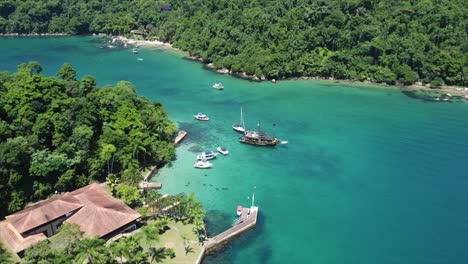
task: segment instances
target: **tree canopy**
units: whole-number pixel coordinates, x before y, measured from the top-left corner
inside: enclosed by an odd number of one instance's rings
[[[147,32],[147,37],[169,42],[216,67],[268,78],[282,78],[304,76],[317,76],[344,79],[367,80],[392,84],[398,83],[409,84],[419,81],[436,85],[468,85],[468,40],[466,31],[468,6],[464,0],[287,0],[242,0],[238,1],[224,0],[154,0],[138,1],[122,0],[100,1],[70,0],[66,1],[48,0],[1,0],[0,5],[0,32],[35,33],[53,33],[86,34],[95,33],[124,34],[135,28]],[[161,9],[160,4],[171,7],[171,10]]]
[[[39,63],[26,63],[19,66],[16,73],[0,72],[0,217],[21,209],[26,202],[45,198],[56,191],[63,192],[72,190],[97,180],[104,181],[109,174],[128,184],[135,185],[142,177],[139,168],[170,162],[175,155],[175,149],[171,138],[177,129],[168,117],[160,102],[152,102],[136,95],[135,87],[129,82],[121,81],[114,87],[96,87],[96,80],[90,76],[86,76],[80,81],[76,80],[75,70],[69,64],[65,64],[55,77],[41,76]]]

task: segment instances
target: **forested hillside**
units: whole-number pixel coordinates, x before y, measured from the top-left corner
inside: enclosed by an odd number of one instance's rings
[[[115,0],[101,1],[69,0],[65,1],[53,0],[0,0],[0,32],[36,33],[45,32],[64,32],[74,34],[85,34],[102,32],[114,34],[124,34],[135,28],[147,30],[150,38],[155,37],[200,57],[218,67],[269,78],[282,78],[302,76],[316,76],[364,80],[368,79],[378,82],[411,84],[419,80],[436,85],[468,85],[468,40],[467,36],[468,6],[465,0],[248,0],[168,0],[164,1],[144,0]],[[173,10],[160,10],[160,4],[169,5]]]
[[[26,202],[44,198],[53,193],[72,190],[96,180],[104,181],[109,175],[120,178],[120,182],[136,185],[142,178],[139,168],[171,161],[176,153],[171,139],[176,130],[175,125],[167,119],[167,114],[160,103],[152,103],[142,97],[136,95],[135,87],[127,82],[120,82],[114,87],[96,87],[96,80],[90,76],[85,76],[81,81],[77,81],[75,70],[68,64],[64,64],[55,78],[40,75],[42,68],[38,63],[33,62],[19,65],[17,73],[0,72],[0,217],[20,209]]]

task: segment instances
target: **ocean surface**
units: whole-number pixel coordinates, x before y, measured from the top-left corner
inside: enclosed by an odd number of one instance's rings
[[[144,48],[134,55],[130,48],[109,48],[103,40],[89,37],[68,37],[63,38],[0,38],[0,70],[14,71],[19,63],[35,60],[41,63],[46,75],[54,75],[65,61],[71,63],[81,77],[89,74],[97,77],[99,85],[114,84],[120,80],[128,80],[136,85],[139,95],[161,102],[170,113],[170,118],[189,134],[177,150],[177,158],[172,165],[162,169],[153,180],[163,182],[162,193],[194,192],[207,211],[207,222],[210,235],[214,235],[229,227],[234,220],[237,205],[251,206],[253,194],[260,209],[259,222],[255,228],[213,255],[206,258],[204,263],[300,263],[354,264],[426,263],[455,264],[468,263],[468,103],[450,103],[426,102],[408,97],[395,88],[353,87],[343,83],[304,81],[252,82],[214,73],[203,68],[201,64],[183,59],[183,54],[174,51]],[[247,128],[264,130],[289,143],[272,148],[249,146],[238,142],[239,135],[230,126],[239,120],[242,106]],[[226,156],[219,156],[210,170],[193,169],[197,151],[224,145],[231,153]],[[199,112],[209,115],[210,122],[198,122],[192,116]],[[216,82],[222,82],[226,90],[220,92],[211,87]]]

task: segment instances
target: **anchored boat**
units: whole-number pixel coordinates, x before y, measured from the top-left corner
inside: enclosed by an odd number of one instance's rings
[[[245,127],[243,117],[243,113],[242,108],[241,106],[240,122],[239,124],[233,124],[232,127],[235,131],[242,133],[246,132],[245,131]]]
[[[218,154],[211,150],[205,150],[205,151],[201,153],[201,154],[197,156],[197,160],[210,160],[216,158],[216,157]]]
[[[224,155],[230,154],[229,153],[229,152],[226,148],[222,147],[218,147],[217,150],[219,152]]]
[[[194,115],[195,119],[202,121],[208,121],[209,119],[210,118],[206,115],[201,113],[196,114],[198,115]]]
[[[194,164],[195,169],[196,168],[205,169],[211,168],[213,165],[209,162],[205,160],[200,160],[198,161]]]
[[[243,143],[261,146],[275,146],[277,145],[279,141],[277,138],[267,135],[267,133],[262,131],[246,131],[239,141]]]

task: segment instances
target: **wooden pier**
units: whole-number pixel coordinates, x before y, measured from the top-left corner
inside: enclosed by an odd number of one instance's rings
[[[162,184],[161,183],[153,182],[141,181],[139,184],[139,188],[146,191],[147,190],[157,189],[161,189],[162,188]]]
[[[187,134],[187,132],[182,130],[180,130],[174,140],[174,144],[176,144],[176,145],[182,141],[183,139]]]
[[[242,213],[238,221],[234,226],[212,238],[209,238],[205,244],[205,253],[210,254],[214,252],[217,248],[221,247],[227,243],[231,240],[252,228],[256,225],[257,221],[258,212],[259,210],[257,206],[253,206],[249,208],[243,208]]]

